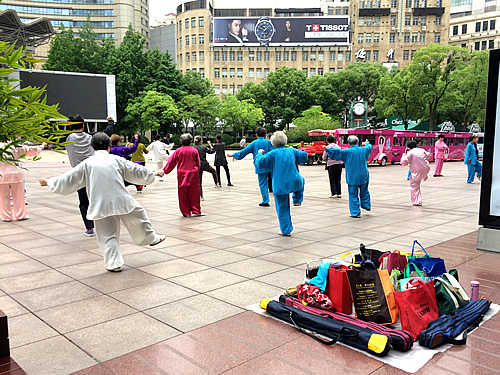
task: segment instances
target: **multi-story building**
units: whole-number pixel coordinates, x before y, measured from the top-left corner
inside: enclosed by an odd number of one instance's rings
[[[500,0],[451,0],[450,17],[449,42],[450,44],[468,48],[471,52],[475,50],[483,50],[496,49],[500,48],[500,33],[498,29],[500,26]]]
[[[176,15],[173,13],[171,13],[166,15],[165,19],[161,22],[154,26],[151,26],[150,35],[150,41],[151,49],[157,48],[162,52],[168,52],[171,56],[174,63],[176,63],[177,54],[176,53]]]
[[[146,37],[149,46],[149,27],[148,0],[3,0],[0,4],[0,11],[7,9],[12,9],[16,11],[23,22],[28,22],[41,17],[49,18],[55,29],[61,24],[67,27],[71,27],[78,35],[78,28],[84,24],[88,16],[93,27],[99,38],[113,37],[119,44],[123,38],[130,25]],[[47,56],[48,44],[36,49],[35,56],[42,59]]]
[[[254,0],[244,5],[237,4],[232,0],[197,0],[180,4],[177,8],[177,66],[181,71],[196,70],[212,81],[216,94],[236,93],[247,81],[258,83],[281,66],[296,68],[305,72],[308,77],[340,71],[353,61],[371,61],[383,64],[405,66],[409,64],[416,50],[433,42],[447,44],[449,12],[449,0],[337,0],[333,1],[321,0]],[[294,36],[287,40],[287,33]],[[239,34],[234,39],[230,34]]]

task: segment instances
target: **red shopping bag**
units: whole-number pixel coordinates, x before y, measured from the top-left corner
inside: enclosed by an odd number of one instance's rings
[[[344,265],[340,266],[336,266],[330,265],[328,275],[327,284],[325,290],[325,294],[329,297],[333,304],[335,312],[341,312],[348,315],[352,314],[352,307],[353,303],[349,283],[346,272],[346,270],[350,268]],[[347,252],[337,259],[335,260],[342,260],[349,255],[351,255],[351,264],[354,264],[354,254],[351,252]]]
[[[439,318],[439,314],[436,299],[434,285],[433,281],[425,282],[417,278],[413,278],[408,281],[407,290],[395,293],[395,298],[402,329],[411,333],[415,341],[422,331],[427,328],[428,324],[432,321]]]

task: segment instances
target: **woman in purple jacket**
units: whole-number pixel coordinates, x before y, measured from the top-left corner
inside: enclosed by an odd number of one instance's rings
[[[130,160],[130,155],[134,153],[137,149],[139,143],[138,134],[135,134],[135,139],[133,145],[128,147],[124,146],[120,146],[121,141],[121,137],[116,134],[112,134],[110,138],[111,142],[111,148],[109,152],[111,154],[119,156],[128,160]],[[126,186],[130,185],[132,184],[124,180]],[[137,185],[136,188],[140,188]]]

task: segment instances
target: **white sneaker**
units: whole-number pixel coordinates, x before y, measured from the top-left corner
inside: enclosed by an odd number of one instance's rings
[[[150,246],[154,246],[162,242],[166,239],[166,235],[157,235],[157,236],[154,242],[149,245]]]

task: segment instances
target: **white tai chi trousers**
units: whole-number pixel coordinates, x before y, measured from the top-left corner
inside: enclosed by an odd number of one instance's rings
[[[99,246],[104,258],[104,262],[107,269],[110,270],[123,266],[124,260],[121,254],[119,245],[120,231],[120,220],[123,222],[135,244],[140,245],[148,245],[154,242],[156,238],[156,234],[148,217],[144,208],[139,206],[128,214],[111,216],[94,221],[96,235]]]

